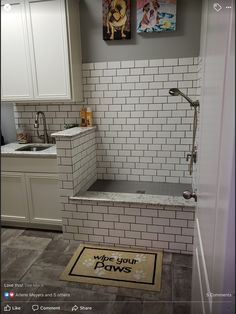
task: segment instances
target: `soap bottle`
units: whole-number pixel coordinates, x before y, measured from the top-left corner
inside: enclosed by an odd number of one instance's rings
[[[81,127],[86,127],[86,109],[83,104],[81,111],[80,112],[81,123]]]
[[[93,115],[92,111],[90,107],[87,108],[86,117],[86,125],[90,127],[93,125]]]

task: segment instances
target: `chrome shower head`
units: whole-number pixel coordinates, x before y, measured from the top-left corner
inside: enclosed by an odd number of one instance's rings
[[[173,96],[177,96],[180,95],[181,91],[180,93],[180,90],[176,88],[173,88],[169,90],[169,94]]]
[[[189,102],[192,107],[198,107],[199,105],[199,101],[197,100],[198,101],[193,101],[187,96],[177,88],[173,88],[169,90],[169,94],[173,96],[177,96],[181,95],[183,97]]]

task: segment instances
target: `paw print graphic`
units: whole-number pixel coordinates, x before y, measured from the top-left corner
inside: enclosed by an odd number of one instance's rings
[[[105,273],[106,272],[102,269],[97,269],[93,271],[95,272],[94,273],[98,276],[100,277],[104,275]]]
[[[133,277],[137,280],[140,280],[145,278],[146,277],[146,273],[142,270],[136,270],[134,274],[133,273]]]
[[[85,259],[83,263],[83,265],[87,267],[88,268],[94,265],[94,260],[90,258],[89,259]]]
[[[134,258],[140,262],[142,262],[146,261],[146,256],[143,254],[137,254]]]

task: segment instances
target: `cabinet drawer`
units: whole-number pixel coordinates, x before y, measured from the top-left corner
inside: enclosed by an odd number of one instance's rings
[[[3,171],[10,171],[29,172],[50,173],[58,173],[57,164],[57,159],[55,158],[48,158],[28,157],[2,157],[1,160],[1,167]]]

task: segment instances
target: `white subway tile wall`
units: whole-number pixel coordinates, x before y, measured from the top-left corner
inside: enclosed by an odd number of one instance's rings
[[[70,210],[67,208],[62,211],[64,225],[63,227],[65,239],[97,244],[136,247],[141,247],[144,249],[162,249],[167,252],[172,252],[188,254],[192,254],[192,248],[194,232],[194,221],[195,209],[191,207],[159,206],[152,205],[152,206],[136,204],[134,209],[132,204],[126,204],[109,202],[105,203],[100,202],[88,201],[70,200],[76,209]]]
[[[188,167],[185,160],[186,154],[190,152],[192,135],[191,131],[193,111],[185,100],[181,97],[174,97],[169,95],[169,88],[178,87],[191,98],[196,99],[198,83],[198,58],[177,58],[175,59],[141,60],[89,63],[83,64],[84,104],[90,106],[94,113],[94,122],[97,126],[96,136],[97,152],[97,173],[99,179],[126,180],[179,183],[191,183],[191,178],[188,173]],[[36,111],[41,110],[46,113],[47,125],[50,133],[64,129],[65,124],[80,123],[79,113],[81,106],[77,104],[66,104],[62,105],[56,104],[16,104],[15,109],[15,118],[17,126],[27,126],[34,142],[39,141],[34,128],[34,119]]]

